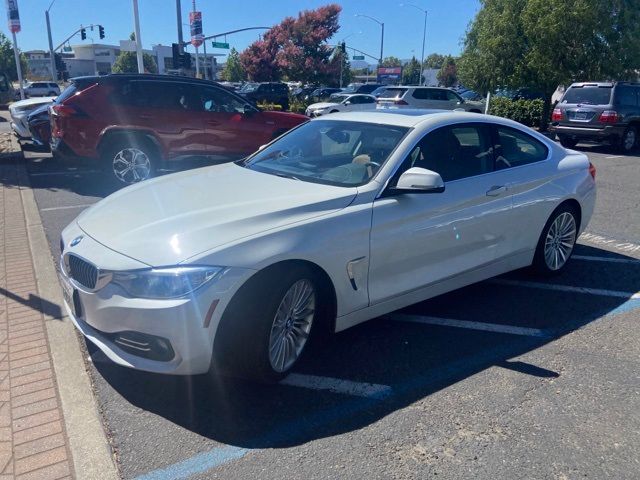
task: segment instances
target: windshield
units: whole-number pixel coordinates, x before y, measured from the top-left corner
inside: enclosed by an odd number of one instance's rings
[[[477,100],[481,98],[479,94],[473,91],[470,90],[460,94],[464,99],[469,100]]]
[[[242,87],[240,91],[243,92],[252,92],[256,90],[258,88],[259,84],[255,83],[247,83]]]
[[[340,186],[356,186],[368,183],[386,161],[408,131],[408,128],[361,122],[319,120],[306,123],[292,131],[262,150],[240,163],[244,168],[298,180]]]
[[[350,85],[343,89],[342,91],[345,92],[349,92],[353,93],[357,90],[360,85],[361,84],[350,84]]]
[[[349,98],[349,95],[339,94],[333,94],[330,96],[330,100],[335,102],[338,103],[342,102]]]
[[[611,94],[613,90],[611,86],[602,87],[594,86],[576,87],[574,86],[569,88],[562,99],[561,103],[574,104],[582,104],[607,105],[611,103]]]

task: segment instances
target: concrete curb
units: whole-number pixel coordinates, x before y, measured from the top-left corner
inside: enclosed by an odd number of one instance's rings
[[[45,324],[58,385],[64,419],[76,478],[80,480],[98,480],[119,478],[109,445],[94,398],[90,380],[83,361],[82,352],[74,326],[64,312],[62,294],[44,230],[26,170],[23,163],[19,170],[19,181],[28,234],[28,239],[33,260],[39,294],[43,300]]]

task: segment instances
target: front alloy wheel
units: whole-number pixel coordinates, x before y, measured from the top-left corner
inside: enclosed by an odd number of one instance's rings
[[[300,279],[289,288],[281,300],[273,320],[269,340],[269,362],[274,371],[282,373],[290,369],[296,362],[300,356],[308,340],[311,330],[315,313],[316,294],[312,283],[306,279]]]
[[[570,212],[563,212],[555,218],[548,231],[545,239],[544,248],[544,257],[547,267],[552,271],[558,271],[565,265],[571,254],[575,244],[577,228],[575,220],[573,216]]]
[[[115,153],[112,162],[113,173],[118,180],[126,184],[132,184],[147,179],[151,173],[151,162],[147,154],[143,151],[137,148],[124,148]]]

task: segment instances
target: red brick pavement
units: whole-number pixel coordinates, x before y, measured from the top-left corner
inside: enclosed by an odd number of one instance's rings
[[[18,182],[16,160],[0,160],[0,479],[36,480],[41,479],[52,480],[73,477],[71,460],[57,388],[34,271]]]

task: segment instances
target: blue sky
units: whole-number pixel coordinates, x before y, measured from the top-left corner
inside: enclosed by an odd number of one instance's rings
[[[424,15],[415,8],[399,6],[404,0],[344,0],[338,3],[343,9],[340,18],[341,29],[336,36],[337,41],[352,34],[345,43],[378,57],[380,45],[380,26],[369,19],[354,17],[358,13],[373,16],[385,23],[384,56],[393,55],[404,59],[421,53]],[[54,47],[82,24],[100,23],[105,26],[106,38],[100,42],[97,30],[87,33],[97,43],[118,44],[119,40],[126,39],[133,29],[132,0],[56,0],[50,12]],[[202,11],[204,34],[209,35],[251,26],[270,26],[279,22],[286,16],[296,16],[300,10],[316,8],[331,2],[311,0],[197,0],[197,9]],[[413,3],[429,11],[425,53],[456,54],[460,52],[460,43],[468,24],[479,8],[479,0],[415,0]],[[153,44],[169,45],[177,39],[175,0],[138,0],[141,20],[141,35],[145,49]],[[48,49],[44,11],[52,0],[18,0],[23,31],[18,34],[18,45],[23,50]],[[260,32],[254,31],[227,36],[227,42],[241,51],[257,38]],[[183,22],[188,24],[188,13],[191,9],[191,0],[182,0]],[[5,20],[0,24],[4,33],[9,34]],[[70,44],[82,43],[77,35]],[[185,38],[189,36],[188,27],[183,27]],[[227,53],[223,49],[214,53]],[[90,37],[84,43],[91,43]]]

